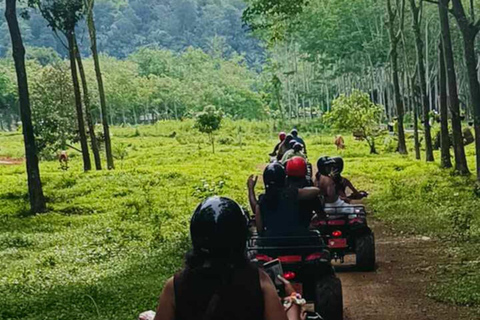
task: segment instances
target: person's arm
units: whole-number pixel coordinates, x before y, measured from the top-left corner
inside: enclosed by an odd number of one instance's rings
[[[345,186],[351,190],[355,195],[359,194],[359,192],[348,179],[344,178],[344,182]]]
[[[255,221],[258,234],[259,232],[260,234],[263,230],[263,221],[261,212],[260,208],[261,207],[257,204],[254,211],[255,215]]]
[[[320,189],[316,187],[306,187],[308,188],[299,189],[298,192],[298,199],[301,200],[310,200],[315,198],[319,196],[320,194]]]
[[[278,142],[273,151],[270,155],[273,156],[275,156],[277,153],[282,142]]]
[[[160,297],[154,320],[175,320],[175,300],[174,283],[174,279],[172,276],[166,283],[162,293]]]
[[[264,320],[301,320],[301,308],[296,305],[292,305],[290,309],[286,312],[280,300],[275,287],[272,281],[268,275],[264,271],[260,271],[260,281],[264,299],[265,306],[264,311]],[[286,292],[291,288],[291,284],[288,288],[286,284]]]
[[[258,176],[250,175],[247,181],[248,194],[249,202],[252,211],[252,215],[256,213],[256,209],[258,202],[256,198],[255,191],[255,187],[258,180]]]

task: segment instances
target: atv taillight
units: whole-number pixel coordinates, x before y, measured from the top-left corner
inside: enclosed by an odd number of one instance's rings
[[[294,278],[295,280],[296,275],[295,273],[290,271],[291,272],[287,272],[283,274],[283,278],[289,281],[293,280]]]
[[[328,255],[327,253],[323,253],[317,252],[319,253],[314,253],[308,256],[305,260],[308,261],[312,261],[322,259],[328,259]]]
[[[334,237],[340,237],[342,236],[342,232],[338,230],[334,231],[332,233],[333,238]]]
[[[272,258],[266,255],[262,255],[258,254],[260,255],[256,255],[256,259],[259,261],[268,262],[273,260]]]

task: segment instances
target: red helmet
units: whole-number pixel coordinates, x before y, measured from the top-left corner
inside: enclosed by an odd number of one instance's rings
[[[292,177],[299,177],[297,178],[305,177],[307,174],[307,164],[305,159],[301,157],[294,157],[288,161],[286,165],[286,170],[287,176]]]
[[[286,137],[286,133],[285,132],[281,132],[280,131],[279,136],[280,141],[284,141]]]

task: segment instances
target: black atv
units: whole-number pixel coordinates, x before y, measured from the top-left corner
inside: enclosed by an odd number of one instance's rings
[[[356,267],[363,271],[374,271],[376,263],[375,248],[375,239],[373,231],[368,227],[366,212],[364,206],[347,206],[349,207],[326,208],[324,214],[317,216],[312,220],[311,229],[319,231],[328,247],[331,253],[332,259],[344,262],[344,257],[349,254],[356,254]]]
[[[317,231],[312,231],[309,235],[303,236],[283,237],[269,238],[252,235],[249,240],[248,245],[249,255],[252,261],[256,263],[262,268],[265,264],[273,260],[278,259],[281,263],[284,272],[283,276],[292,283],[297,292],[301,293],[308,303],[314,304],[315,312],[319,314],[324,320],[343,320],[343,302],[341,281],[336,276],[331,263],[330,253],[321,236]]]

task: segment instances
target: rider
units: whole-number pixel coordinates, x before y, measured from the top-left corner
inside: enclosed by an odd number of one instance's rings
[[[246,256],[246,244],[248,231],[246,215],[237,203],[227,198],[211,197],[198,206],[191,220],[190,230],[193,247],[193,251],[187,256],[185,268],[167,281],[160,297],[155,320],[191,320],[204,319],[221,320],[226,319],[251,320],[299,320],[301,313],[300,305],[293,304],[286,312],[281,303],[274,285],[270,278],[265,272],[250,264]],[[285,284],[286,293],[292,295],[294,289],[284,278],[279,279]]]
[[[320,194],[320,189],[313,187],[300,189],[293,187],[287,185],[286,172],[283,166],[278,163],[273,163],[268,165],[263,174],[263,178],[266,190],[265,194],[261,194],[258,201],[254,190],[258,177],[250,176],[248,180],[249,198],[250,204],[255,215],[257,229],[260,234],[268,237],[296,235],[308,232],[308,226],[304,225],[299,204],[302,201],[316,199]]]
[[[280,161],[283,157],[283,156],[291,147],[290,148],[290,143],[293,139],[293,136],[290,134],[288,134],[285,139],[281,144],[279,147],[279,149],[277,155],[277,160]]]
[[[298,135],[298,131],[295,127],[291,132],[291,136],[292,135],[294,140],[299,143],[303,145],[304,149],[305,156],[307,153],[306,145],[303,139],[299,136]]]
[[[362,199],[369,195],[364,191],[358,191],[349,180],[341,175],[343,171],[344,165],[343,158],[339,157],[335,157],[331,159],[335,162],[334,170],[332,170],[331,176],[335,183],[336,187],[336,191],[340,198],[344,201],[348,203],[352,200]],[[351,196],[347,196],[346,191],[348,187],[352,192]]]
[[[286,133],[284,132],[280,132],[279,135],[279,140],[280,140],[275,147],[272,153],[268,154],[271,156],[276,156],[280,146],[285,139],[286,137]]]
[[[295,157],[300,157],[306,160],[306,156],[305,155],[302,151],[303,149],[303,145],[297,142],[295,142],[293,148],[287,151],[284,155],[281,161],[283,165],[287,165],[285,164],[291,159]]]
[[[325,200],[325,209],[331,208],[344,207],[350,206],[346,202],[341,199],[337,191],[337,188],[334,179],[332,178],[332,174],[336,169],[336,162],[332,158],[328,157],[321,157],[317,163],[318,172],[316,176],[315,186],[319,188]]]

